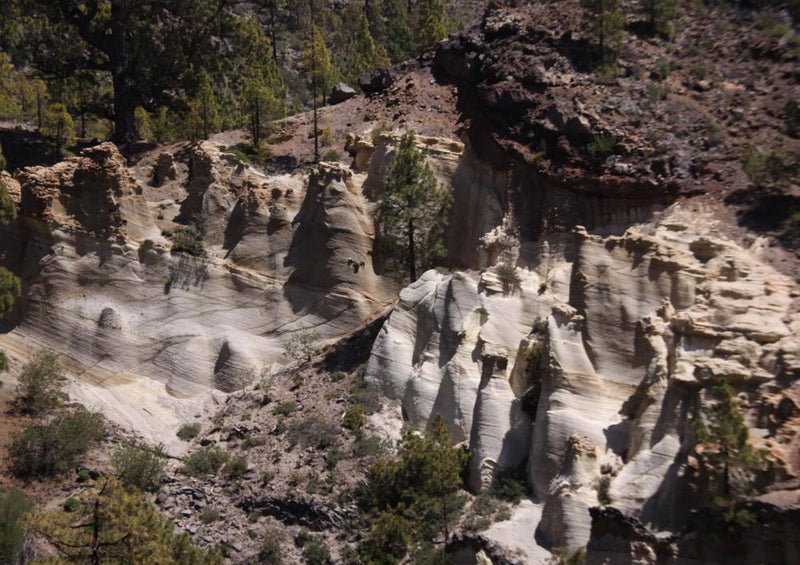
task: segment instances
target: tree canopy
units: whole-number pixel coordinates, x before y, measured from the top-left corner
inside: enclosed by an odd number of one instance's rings
[[[408,130],[401,138],[390,161],[384,171],[385,194],[380,206],[379,224],[380,228],[380,244],[386,256],[405,265],[410,279],[416,281],[418,270],[430,268],[434,260],[445,253],[443,236],[452,200],[452,194],[437,181],[427,161],[424,151],[416,147],[414,134]]]

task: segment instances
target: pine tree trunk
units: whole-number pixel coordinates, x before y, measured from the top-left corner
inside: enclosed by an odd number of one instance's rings
[[[411,282],[415,282],[417,278],[416,267],[416,262],[414,236],[414,226],[413,219],[408,219],[408,244],[409,248],[408,255],[408,265]]]
[[[113,51],[109,54],[112,68],[112,79],[114,91],[114,134],[113,141],[119,145],[123,145],[139,140],[135,117],[137,102],[132,82],[129,76],[130,60],[130,44],[128,40],[128,33],[130,14],[130,5],[125,2],[113,2],[111,6]]]

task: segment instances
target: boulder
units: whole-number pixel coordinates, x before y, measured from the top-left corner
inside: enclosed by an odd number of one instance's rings
[[[378,69],[363,74],[359,77],[358,82],[359,86],[365,94],[370,94],[379,93],[387,89],[397,81],[397,75],[392,69]]]
[[[341,82],[332,88],[329,98],[330,104],[338,104],[356,96],[357,94],[356,90],[345,83]]]

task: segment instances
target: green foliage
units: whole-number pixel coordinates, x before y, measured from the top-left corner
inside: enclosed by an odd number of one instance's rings
[[[384,169],[385,193],[379,210],[380,244],[388,264],[397,261],[406,266],[410,280],[416,280],[418,268],[429,269],[435,260],[445,254],[444,241],[444,231],[452,200],[452,193],[437,182],[433,172],[427,162],[425,153],[416,147],[413,132],[407,131],[398,144],[391,160]]]
[[[400,560],[411,545],[429,542],[441,534],[447,540],[451,525],[456,521],[466,499],[458,493],[462,485],[461,475],[467,462],[467,455],[462,449],[450,447],[450,436],[442,415],[437,415],[430,421],[430,432],[422,436],[405,429],[395,457],[379,460],[370,467],[367,481],[362,494],[362,503],[373,516],[372,527],[362,546],[362,553],[368,563],[395,563]],[[392,549],[384,551],[377,550],[384,546]]]
[[[586,552],[584,548],[580,548],[571,553],[569,553],[565,550],[561,548],[554,548],[551,557],[548,561],[548,565],[584,565],[586,561]]]
[[[54,103],[48,110],[45,115],[43,131],[46,135],[53,137],[55,145],[54,149],[57,156],[61,156],[61,149],[72,142],[74,138],[74,121],[64,104],[58,103]]]
[[[261,546],[259,552],[259,558],[265,563],[272,565],[281,565],[284,563],[281,545],[285,539],[284,533],[279,529],[271,527],[265,530],[262,539]]]
[[[325,152],[322,156],[321,160],[324,162],[339,162],[341,159],[341,152],[332,149]]]
[[[304,448],[312,447],[319,450],[324,450],[328,449],[336,444],[339,431],[337,426],[317,415],[313,415],[302,419],[292,422],[289,428],[289,440],[292,445],[298,444]]]
[[[181,471],[185,474],[189,476],[201,478],[207,475],[213,475],[217,473],[224,464],[228,462],[229,456],[226,452],[215,446],[201,448],[185,458]]]
[[[281,416],[288,416],[295,412],[298,407],[296,401],[291,400],[282,402],[273,408],[273,414]]]
[[[247,473],[248,465],[246,457],[241,455],[237,455],[230,458],[225,465],[225,475],[231,480],[237,480],[242,478]]]
[[[186,253],[195,256],[201,256],[205,254],[203,242],[202,234],[196,225],[192,224],[181,228],[174,231],[173,241],[172,245],[171,252],[176,253]]]
[[[5,352],[4,351],[0,351],[0,373],[9,371],[9,361],[7,356]]]
[[[0,226],[9,225],[15,220],[17,215],[16,210],[16,205],[8,193],[5,185],[0,180]],[[5,161],[3,158],[2,166],[0,166],[0,171],[5,167]],[[0,153],[0,157],[2,157],[2,153]]]
[[[63,508],[65,512],[74,512],[80,508],[82,502],[78,499],[73,497],[69,497],[64,503]]]
[[[620,0],[581,0],[581,4],[585,11],[585,21],[588,30],[596,39],[601,57],[605,58],[610,51],[614,51],[621,38],[626,21],[625,15]]]
[[[320,339],[320,335],[315,331],[307,331],[302,331],[296,332],[283,344],[283,353],[285,357],[299,363],[308,363],[319,352],[319,348],[316,344]]]
[[[363,374],[359,374],[353,384],[350,391],[350,399],[351,404],[357,404],[361,406],[365,415],[368,416],[378,412],[382,407],[382,397],[379,391],[374,388],[368,386],[364,378]]]
[[[587,148],[591,155],[601,157],[605,157],[613,153],[616,146],[617,140],[614,135],[606,133],[602,133],[593,135],[592,140],[588,145]]]
[[[382,4],[382,14],[384,18],[384,24],[383,28],[384,36],[381,40],[387,51],[392,62],[396,63],[410,59],[415,55],[415,49],[413,33],[411,27],[409,14],[405,0],[385,0]]]
[[[21,282],[15,275],[3,267],[0,267],[0,317],[11,311],[17,298],[21,293]]]
[[[303,550],[303,556],[307,565],[329,565],[333,562],[328,548],[323,538],[319,536],[312,536],[305,544]]]
[[[52,511],[41,511],[26,519],[26,526],[33,534],[44,539],[58,551],[59,557],[58,563],[108,563],[112,564],[133,563],[156,563],[163,565],[222,565],[222,556],[213,551],[207,552],[193,547],[188,534],[176,534],[172,523],[158,512],[154,506],[143,499],[140,493],[126,489],[114,476],[100,481],[82,494],[82,503],[76,512]]]
[[[23,517],[33,509],[33,503],[26,497],[24,492],[16,487],[0,488],[0,563],[11,565],[19,562],[20,557],[22,553],[25,537],[23,526]]]
[[[206,139],[221,128],[220,106],[210,76],[206,70],[201,69],[197,81],[197,95],[189,102],[189,134],[191,139]]]
[[[516,266],[508,262],[498,264],[495,270],[503,289],[503,293],[513,295],[520,290],[521,280],[517,270]]]
[[[200,515],[200,522],[206,525],[215,522],[219,519],[221,514],[219,509],[216,506],[208,505],[203,508]]]
[[[417,42],[420,49],[425,49],[429,48],[447,36],[447,20],[445,6],[443,0],[421,0],[418,4],[418,11]]]
[[[55,352],[43,349],[36,352],[24,367],[19,377],[15,397],[15,403],[22,412],[35,415],[41,415],[56,408],[62,403],[63,397],[62,389],[64,384],[61,372],[61,368],[58,356]]]
[[[178,438],[184,441],[189,441],[197,437],[201,429],[200,423],[190,423],[184,424],[180,427],[176,433]]]
[[[160,486],[160,481],[164,474],[166,454],[162,445],[151,447],[145,443],[135,443],[117,448],[112,455],[112,461],[118,477],[125,485],[134,487],[144,492],[156,492]]]
[[[524,468],[498,473],[492,482],[491,489],[492,494],[499,499],[516,504],[518,504],[523,497],[527,496],[527,487]]]
[[[366,15],[360,5],[353,4],[346,8],[343,22],[352,22],[352,28],[348,30],[341,67],[345,80],[352,82],[360,75],[365,72],[378,67],[386,66],[390,63],[388,55],[385,49],[374,41]]]
[[[348,408],[342,421],[342,426],[348,429],[356,431],[360,431],[366,421],[363,407],[359,404],[354,404]]]
[[[50,421],[31,424],[13,438],[9,451],[13,473],[19,477],[28,478],[49,477],[62,474],[73,468],[81,456],[105,436],[105,428],[102,416],[80,410],[55,415]]]
[[[767,153],[763,152],[752,146],[750,146],[745,152],[743,160],[743,168],[752,183],[757,186],[780,181],[795,175],[800,170],[800,166],[796,163],[785,164],[783,156],[773,151]]]
[[[735,508],[731,503],[752,492],[755,474],[765,468],[765,459],[763,451],[755,449],[748,441],[749,433],[742,414],[736,402],[733,388],[725,382],[718,382],[712,389],[713,404],[703,408],[702,417],[695,419],[695,429],[698,445],[698,456],[709,478],[709,491],[714,497],[714,504],[719,507]]]
[[[641,4],[641,8],[646,16],[651,32],[667,34],[669,30],[669,21],[675,18],[679,15],[678,3],[677,0],[644,0]]]

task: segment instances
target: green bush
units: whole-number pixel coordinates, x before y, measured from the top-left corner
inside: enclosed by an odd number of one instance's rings
[[[273,410],[273,415],[288,416],[293,413],[297,410],[297,403],[294,401],[285,401],[277,405]]]
[[[437,415],[430,421],[430,430],[424,437],[405,429],[399,443],[396,457],[381,459],[369,467],[368,480],[361,493],[361,503],[374,517],[373,524],[391,524],[386,530],[406,531],[404,538],[403,555],[410,547],[409,539],[419,546],[433,542],[436,538],[449,536],[450,528],[458,519],[466,499],[459,491],[462,485],[462,477],[468,457],[465,451],[450,446],[450,435],[442,415]],[[387,541],[379,530],[368,535],[363,550],[368,562],[376,557],[373,552],[378,545]],[[399,546],[394,553],[401,554]]]
[[[318,416],[314,415],[292,422],[289,428],[289,440],[293,446],[297,444],[304,448],[311,447],[322,450],[332,447],[337,441],[339,430],[337,426]]]
[[[184,424],[180,427],[176,433],[178,438],[184,441],[189,441],[197,437],[201,429],[201,425],[198,423],[190,423],[188,424]]]
[[[152,447],[145,444],[133,443],[133,444],[117,448],[112,455],[112,460],[118,476],[126,485],[135,487],[144,492],[154,492],[158,490],[160,481],[164,474],[166,454],[162,445]]]
[[[185,458],[181,471],[188,476],[199,477],[216,474],[219,470],[229,460],[229,455],[218,447],[214,446],[200,449]]]
[[[594,156],[603,157],[607,156],[613,153],[617,142],[616,137],[611,134],[603,133],[593,135],[592,141],[588,144],[587,148],[590,154]]]
[[[784,107],[784,116],[785,132],[792,137],[800,137],[800,103],[793,99],[787,101]]]
[[[348,408],[342,421],[343,428],[344,427],[351,430],[358,431],[362,428],[366,421],[366,419],[363,408],[360,404],[354,404]]]
[[[332,563],[330,552],[324,540],[318,536],[314,536],[305,543],[303,554],[307,565],[328,565]]]
[[[33,509],[33,503],[26,497],[24,492],[16,487],[0,489],[0,563],[9,564],[17,563],[23,549],[25,536],[22,521],[23,516]]]
[[[200,516],[200,521],[204,524],[209,524],[217,521],[220,517],[220,512],[218,508],[211,505],[207,505],[202,509]]]
[[[105,436],[105,425],[101,415],[79,410],[57,415],[47,422],[42,423],[38,422],[31,425],[15,436],[9,449],[12,470],[16,476],[29,478],[55,476],[65,473],[74,467],[80,457],[91,447],[100,441]]]
[[[0,225],[9,225],[15,220],[17,216],[15,203],[8,193],[4,184],[0,181]]]
[[[225,465],[225,475],[231,480],[237,480],[242,478],[247,472],[248,465],[246,457],[239,455],[237,455],[230,458]]]
[[[7,355],[2,351],[0,351],[0,373],[3,372],[7,372],[9,369],[9,363]]]
[[[492,482],[491,489],[493,495],[498,498],[515,504],[519,503],[522,498],[527,495],[527,487],[525,477],[524,469],[518,469],[498,473]]]
[[[65,512],[71,513],[77,511],[81,504],[80,500],[73,497],[69,497],[64,503],[63,508]]]
[[[502,285],[504,295],[510,294],[513,295],[520,290],[521,280],[515,265],[507,262],[498,265],[495,269],[497,275]]]
[[[54,409],[60,405],[63,399],[61,369],[58,357],[54,352],[47,350],[39,350],[23,368],[16,391],[15,402],[21,411],[35,415],[39,415]]]
[[[361,405],[365,415],[368,416],[380,411],[382,407],[382,397],[379,391],[368,386],[362,374],[359,374],[352,386],[350,392],[350,403]]]
[[[285,357],[298,363],[308,363],[320,350],[316,344],[320,339],[320,335],[314,331],[299,331],[294,334],[284,343],[283,348]]]
[[[332,149],[325,152],[322,156],[322,161],[329,162],[337,162],[341,160],[341,153],[336,150]]]
[[[265,563],[272,565],[281,565],[284,563],[283,554],[281,547],[285,537],[282,531],[276,528],[267,528],[264,532],[260,549],[259,554],[260,559]]]
[[[174,253],[184,253],[195,256],[201,256],[205,254],[205,251],[203,243],[202,234],[196,225],[191,225],[175,230],[173,240],[171,251]]]

